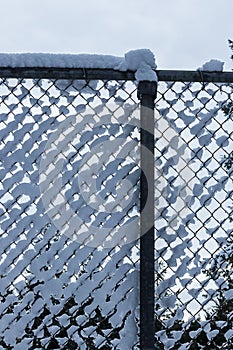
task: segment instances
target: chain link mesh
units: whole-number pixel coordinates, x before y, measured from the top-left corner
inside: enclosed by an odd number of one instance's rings
[[[0,349],[139,349],[140,322],[139,317],[139,250],[137,224],[130,240],[124,230],[118,242],[113,234],[139,218],[139,186],[140,168],[138,161],[139,130],[136,121],[139,117],[135,83],[123,81],[98,81],[31,79],[0,79],[0,137],[1,141],[0,182],[1,199],[0,210],[1,219]],[[155,210],[156,214],[155,259],[156,286],[155,293],[155,343],[157,349],[232,349],[232,319],[233,315],[232,274],[232,105],[232,84],[202,83],[159,82],[155,118]],[[95,233],[104,228],[106,235],[97,245]],[[68,204],[72,208],[71,215],[61,219]],[[108,203],[95,203],[95,192]],[[85,179],[96,181],[96,188],[92,189]],[[72,221],[75,213],[82,222]],[[78,173],[82,173],[82,182],[78,181]],[[109,147],[109,141],[114,141],[114,147]],[[69,226],[76,227],[69,233]]]
[[[1,281],[0,288],[1,308],[0,324],[1,332],[0,349],[102,349],[137,348],[138,340],[138,246],[133,243],[122,244],[118,242],[106,247],[102,244],[88,244],[88,237],[81,241],[70,235],[66,235],[66,230],[57,225],[53,217],[62,213],[62,206],[69,206],[87,228],[93,227],[97,232],[100,227],[108,227],[118,229],[138,215],[138,166],[134,161],[134,149],[138,142],[138,136],[131,136],[136,126],[130,127],[126,124],[138,103],[135,96],[135,85],[131,83],[111,81],[106,82],[96,81],[92,82],[63,80],[2,79],[0,83],[1,109],[1,242]],[[82,198],[89,185],[77,182],[77,173],[84,172],[84,178],[94,171],[96,162],[102,163],[96,178],[99,182],[97,188],[99,194],[110,206],[113,214],[109,219],[109,214],[98,210]],[[130,177],[131,185],[118,201],[118,209],[110,204],[120,196],[119,181],[116,173],[117,169],[122,179]],[[120,140],[120,145],[111,148],[106,160],[98,149],[93,155],[94,147],[104,145],[109,139]],[[56,174],[56,169],[59,165],[56,156],[52,151],[58,149],[65,162]],[[89,159],[84,164],[80,163],[86,154],[99,157],[96,161]],[[56,200],[57,191],[66,199],[65,204]],[[123,147],[126,151],[123,159],[118,154]],[[62,176],[61,188],[57,185],[58,175]],[[42,172],[42,159],[49,159]],[[43,202],[43,191],[48,194]],[[67,224],[72,223],[72,218],[68,218]],[[64,146],[64,140],[70,141]]]
[[[202,83],[160,82],[156,108],[160,115],[156,124],[167,126],[157,132],[158,138],[164,137],[163,149],[156,138],[156,160],[160,173],[159,179],[166,178],[165,194],[165,203],[161,204],[162,189],[157,192],[157,204],[161,202],[156,220],[156,260],[155,267],[157,271],[156,286],[156,343],[160,349],[232,349],[233,345],[232,341],[233,329],[232,259],[232,169],[230,159],[232,152],[233,127],[231,110],[233,95],[232,84]],[[166,134],[170,127],[179,135],[178,139],[173,135],[169,138]],[[183,198],[181,191],[185,190],[186,201],[177,202]],[[177,154],[184,160],[182,164],[177,160]],[[184,176],[179,175],[183,172]]]

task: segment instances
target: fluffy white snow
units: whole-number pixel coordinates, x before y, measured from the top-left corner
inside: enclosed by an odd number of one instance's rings
[[[228,340],[233,337],[233,330],[228,330],[224,335],[227,340]]]
[[[147,80],[148,81],[157,81],[157,77],[155,72],[154,72],[153,68],[155,69],[156,67],[154,54],[148,49],[141,49],[139,50],[133,50],[126,53],[124,59],[118,68],[121,70],[131,70],[136,71],[135,76],[137,81]]]
[[[155,62],[155,58],[153,53],[148,49],[142,49],[138,50],[132,50],[126,53],[125,56],[126,67],[127,69],[136,70],[139,68],[140,68],[141,64],[144,64],[150,67],[154,68],[156,67]]]
[[[203,64],[202,67],[198,68],[198,70],[203,71],[215,72],[219,72],[223,71],[224,62],[220,61],[216,59],[211,59],[211,60]]]
[[[122,63],[123,58],[109,55],[83,54],[68,54],[34,53],[16,53],[10,54],[0,53],[0,66],[3,67],[43,67],[70,68],[112,68],[116,67]]]
[[[125,54],[125,58],[126,68],[130,70],[134,70],[136,71],[135,76],[137,81],[141,81],[145,80],[150,81],[158,81],[157,76],[153,68],[155,69],[156,67],[155,58],[153,53],[148,49],[140,49],[142,50],[137,50],[129,51],[129,52]]]
[[[152,70],[149,66],[145,64],[141,64],[141,66],[136,70],[135,77],[137,81],[157,81],[157,76],[154,70]]]
[[[30,53],[14,53],[10,54],[6,53],[0,53],[0,67],[9,67],[14,68],[19,67],[27,67],[66,68],[101,69],[111,69],[123,71],[130,70],[136,72],[135,76],[138,81],[143,80],[156,81],[157,79],[156,74],[153,69],[157,68],[156,67],[154,54],[148,49],[139,49],[127,52],[124,57],[120,57],[108,55],[86,54],[64,54]]]
[[[231,290],[225,291],[224,295],[227,300],[229,300],[233,299],[233,289],[229,289]]]

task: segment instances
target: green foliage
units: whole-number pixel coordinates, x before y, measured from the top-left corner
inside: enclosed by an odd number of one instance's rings
[[[229,39],[229,41],[228,39],[229,45],[232,51],[233,51],[233,41]],[[233,59],[233,55],[232,54],[231,59]]]

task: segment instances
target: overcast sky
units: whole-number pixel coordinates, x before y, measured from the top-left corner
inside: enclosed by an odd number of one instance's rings
[[[225,61],[225,70],[231,70],[233,66],[229,57],[231,53],[226,40],[233,39],[233,0],[118,0],[19,0],[6,0],[1,5],[0,38],[0,52],[28,52],[93,53],[110,54],[122,56],[130,49],[149,48],[156,54],[158,69],[196,69],[211,58],[215,58]]]

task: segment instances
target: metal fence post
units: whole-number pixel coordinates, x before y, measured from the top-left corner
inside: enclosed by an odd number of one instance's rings
[[[145,350],[150,350],[155,349],[154,338],[155,340],[154,329],[154,199],[154,157],[148,158],[148,151],[154,155],[154,103],[157,91],[157,83],[155,82],[143,81],[139,83],[138,90],[138,96],[140,100],[141,145],[141,167],[142,171],[140,181],[140,209],[141,213],[140,218],[140,230],[141,234],[140,243],[140,349]],[[148,199],[148,196],[152,196],[146,211],[142,211]],[[148,229],[148,222],[150,228]]]

